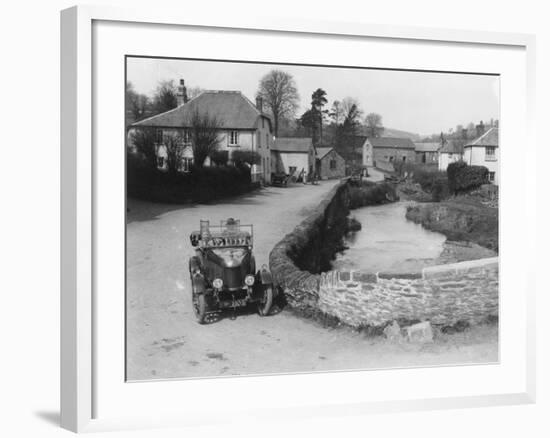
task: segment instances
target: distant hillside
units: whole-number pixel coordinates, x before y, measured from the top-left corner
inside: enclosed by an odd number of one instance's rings
[[[417,141],[421,140],[422,137],[418,134],[391,128],[385,128],[383,133],[382,136],[384,137],[407,138],[411,139],[413,141]],[[361,133],[362,135],[366,135],[365,129],[363,128]]]
[[[417,141],[421,139],[421,136],[418,134],[408,132],[400,130],[389,128],[385,128],[384,131],[383,136],[388,137],[405,138],[409,138],[414,141]]]

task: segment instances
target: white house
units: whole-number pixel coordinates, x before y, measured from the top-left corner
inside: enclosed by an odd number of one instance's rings
[[[182,79],[178,92],[178,104],[176,108],[132,124],[129,131],[129,139],[133,131],[143,127],[156,128],[156,139],[158,163],[159,168],[166,168],[166,153],[165,140],[170,136],[176,136],[181,140],[182,154],[181,171],[187,171],[194,158],[190,132],[192,118],[195,113],[207,114],[217,119],[219,123],[219,149],[227,151],[229,160],[233,151],[245,149],[258,152],[261,157],[261,164],[253,165],[251,171],[252,181],[262,181],[266,182],[270,180],[271,157],[270,150],[273,141],[271,120],[263,111],[261,98],[257,100],[255,105],[239,91],[230,91],[220,90],[203,92],[196,97],[188,101]]]
[[[272,159],[271,161],[272,165],[271,169],[273,173],[296,174],[297,177],[303,171],[307,175],[315,172],[315,164],[316,152],[311,138],[307,137],[301,138],[281,137],[275,139],[271,151]]]
[[[446,171],[449,164],[459,161],[463,159],[463,146],[458,142],[456,142],[451,139],[449,140],[444,140],[443,145],[439,148],[438,166],[439,171]]]
[[[489,171],[489,180],[493,183],[497,185],[499,184],[499,135],[497,127],[492,127],[479,137],[464,146],[464,161],[469,165],[478,165],[487,167]]]

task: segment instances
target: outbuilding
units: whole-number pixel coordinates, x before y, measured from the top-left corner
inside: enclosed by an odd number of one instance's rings
[[[320,179],[330,179],[343,178],[345,174],[346,163],[343,157],[339,155],[333,147],[318,147],[316,150],[316,167],[317,173]]]
[[[276,138],[271,149],[271,172],[276,174],[285,173],[285,174],[298,177],[300,175],[306,177],[314,172],[315,160],[315,149],[311,138],[307,137],[282,137]]]

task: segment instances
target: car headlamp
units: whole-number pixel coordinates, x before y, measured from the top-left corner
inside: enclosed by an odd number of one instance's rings
[[[213,284],[214,288],[219,289],[221,289],[223,285],[223,283],[222,279],[218,278],[216,278],[215,280],[214,278]]]
[[[247,286],[251,286],[253,285],[255,280],[253,275],[247,275],[245,278],[245,283]]]

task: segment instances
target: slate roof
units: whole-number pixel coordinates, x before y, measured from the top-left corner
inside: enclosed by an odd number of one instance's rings
[[[415,145],[412,140],[408,138],[386,137],[373,137],[368,139],[373,147],[384,148],[407,149],[415,149]]]
[[[440,149],[440,153],[445,153],[462,154],[463,152],[463,145],[458,142],[456,142],[451,139],[452,140],[446,140],[444,144]]]
[[[318,159],[322,159],[324,157],[330,152],[335,149],[332,147],[317,147],[316,150],[316,156]]]
[[[190,127],[193,114],[197,111],[201,113],[207,112],[211,116],[217,117],[221,124],[220,129],[256,129],[259,117],[265,117],[269,122],[271,127],[271,120],[267,115],[259,111],[254,104],[239,91],[232,91],[219,90],[215,91],[205,91],[185,104],[160,114],[148,118],[135,123],[131,126],[149,126],[167,128],[173,128]]]
[[[291,152],[308,153],[312,147],[312,139],[308,137],[280,137],[276,138],[271,148],[273,150],[281,152]]]
[[[352,150],[355,150],[361,148],[367,139],[369,137],[365,136],[358,135],[354,135],[352,136],[345,136],[344,139],[345,143],[346,143],[352,146]]]
[[[427,143],[414,143],[415,145],[415,151],[418,152],[437,152],[440,146],[440,143],[436,142],[429,142]]]
[[[499,135],[498,128],[495,127],[491,128],[482,135],[476,139],[466,145],[465,147],[471,147],[478,146],[482,147],[487,146],[493,146],[498,147],[499,143]]]

